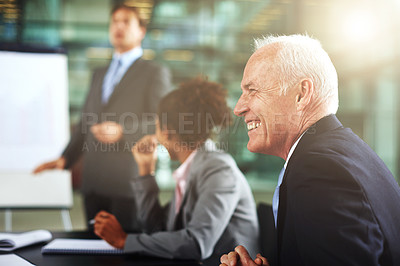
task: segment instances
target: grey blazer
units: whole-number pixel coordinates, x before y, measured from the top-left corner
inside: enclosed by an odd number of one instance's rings
[[[67,162],[66,168],[72,166],[82,154],[83,156],[82,183],[82,190],[84,194],[94,193],[105,196],[113,196],[133,198],[133,192],[129,184],[131,178],[137,176],[137,165],[131,153],[131,147],[144,135],[154,133],[154,125],[149,127],[149,119],[155,113],[159,101],[170,89],[170,74],[168,70],[151,61],[147,61],[139,58],[130,67],[115,88],[107,104],[103,104],[101,100],[103,80],[108,67],[98,69],[94,72],[90,90],[83,108],[81,119],[72,135],[69,143],[63,153]],[[106,144],[98,142],[90,131],[91,125],[104,121],[113,121],[121,124],[124,130],[123,138],[118,143]]]
[[[175,208],[174,195],[171,203],[165,208],[161,207],[158,198],[159,189],[153,176],[144,176],[136,178],[132,184],[137,205],[139,219],[145,232],[141,234],[129,234],[124,248],[126,252],[132,252],[159,257],[202,260],[205,265],[219,265],[219,259],[221,255],[230,251],[240,244],[245,246],[253,256],[259,251],[258,244],[258,235],[259,231],[255,204],[250,187],[231,156],[221,150],[217,150],[215,144],[211,141],[207,141],[198,151],[192,162],[187,179],[187,185],[181,207],[177,215],[175,215]]]

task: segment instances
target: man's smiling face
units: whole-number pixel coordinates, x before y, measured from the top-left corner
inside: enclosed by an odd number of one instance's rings
[[[286,95],[281,94],[274,68],[274,59],[277,52],[277,45],[269,45],[260,49],[253,54],[248,61],[245,68],[241,85],[242,94],[236,105],[234,112],[237,116],[243,116],[247,125],[249,140],[247,148],[252,152],[274,155],[282,157],[281,154],[290,131],[290,118],[296,114],[295,95],[289,90]]]

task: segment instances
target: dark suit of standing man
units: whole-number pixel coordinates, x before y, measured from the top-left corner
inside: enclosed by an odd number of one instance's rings
[[[314,266],[375,265],[395,266],[400,264],[400,189],[389,170],[373,150],[349,129],[343,127],[335,115],[338,108],[338,80],[336,71],[329,57],[317,40],[301,35],[267,37],[256,42],[256,50],[247,63],[242,80],[242,94],[235,108],[235,114],[244,117],[248,127],[249,142],[247,146],[250,151],[278,156],[286,160],[283,174],[279,179],[273,200],[273,207],[277,229],[277,245],[276,264],[285,266],[310,265]],[[253,260],[243,246],[237,246],[234,251],[221,257],[222,265],[234,265],[239,261],[241,266],[252,265],[268,265],[267,259],[260,255]]]
[[[146,31],[144,22],[135,8],[122,5],[113,8],[109,32],[110,40],[115,50],[112,61],[108,67],[101,68],[95,71],[92,80],[90,90],[83,108],[81,120],[73,133],[70,141],[60,158],[54,161],[46,163],[38,167],[35,172],[57,168],[70,168],[83,154],[82,185],[82,191],[84,198],[86,217],[89,221],[101,210],[106,210],[115,215],[127,231],[131,231],[137,228],[135,205],[133,192],[130,182],[131,178],[137,175],[137,166],[130,152],[131,147],[144,135],[154,133],[154,114],[160,98],[167,93],[170,87],[170,76],[168,70],[150,61],[141,59],[143,52],[141,45]]]

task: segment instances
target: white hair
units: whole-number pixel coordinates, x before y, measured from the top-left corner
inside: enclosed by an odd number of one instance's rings
[[[325,104],[329,113],[336,113],[338,108],[338,78],[336,70],[331,60],[328,55],[323,49],[319,41],[308,36],[304,35],[292,35],[288,36],[267,36],[260,39],[255,39],[255,51],[269,44],[278,44],[278,50],[272,66],[274,73],[278,80],[278,84],[282,94],[286,95],[287,91],[303,79],[308,78],[312,81],[314,86],[315,100]]]

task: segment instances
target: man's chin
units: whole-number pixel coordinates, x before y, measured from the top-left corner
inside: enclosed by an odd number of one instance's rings
[[[247,145],[247,148],[250,152],[255,153],[266,154],[270,155],[274,155],[271,151],[270,147],[264,142],[252,142],[250,139]]]
[[[262,153],[262,149],[261,149],[260,145],[258,145],[254,144],[249,141],[247,145],[247,148],[250,152],[255,153]]]

